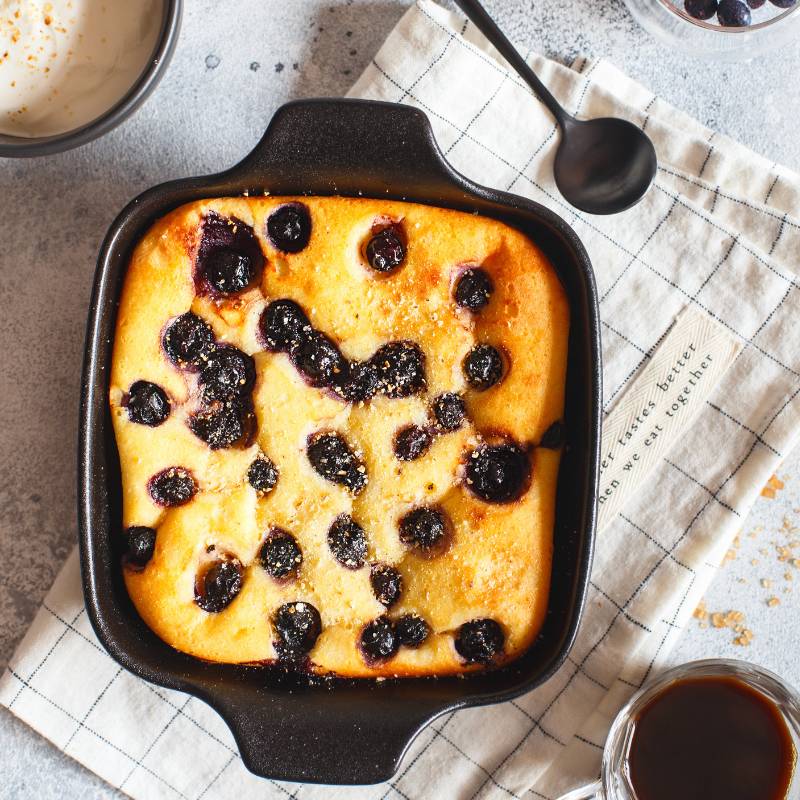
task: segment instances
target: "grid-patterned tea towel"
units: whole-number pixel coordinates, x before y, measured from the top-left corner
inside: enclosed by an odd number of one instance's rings
[[[532,197],[565,217],[585,243],[596,271],[600,294],[605,364],[605,406],[607,412],[647,364],[680,311],[690,306],[711,316],[741,344],[741,351],[706,404],[599,539],[585,617],[571,657],[546,685],[510,704],[446,715],[421,733],[396,777],[385,785],[358,789],[282,784],[253,778],[243,768],[230,733],[201,701],[147,685],[118,668],[99,647],[83,611],[76,557],[70,558],[0,683],[0,701],[61,748],[134,798],[403,798],[550,798],[596,772],[606,728],[623,699],[656,669],[691,612],[759,490],[793,444],[800,426],[800,221],[791,215],[800,205],[800,178],[706,129],[602,61],[580,62],[572,69],[535,56],[531,62],[567,108],[584,117],[619,115],[644,127],[656,143],[660,164],[656,182],[642,203],[624,214],[604,219],[577,213],[561,199],[551,180],[557,132],[552,119],[469,24],[426,0],[421,0],[403,18],[352,91],[355,95],[414,104],[428,113],[442,149],[455,167],[480,183]]]

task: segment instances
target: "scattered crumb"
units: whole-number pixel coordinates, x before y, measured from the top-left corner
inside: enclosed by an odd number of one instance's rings
[[[772,607],[774,607],[780,604],[780,601],[778,597],[774,596],[771,596],[766,602],[767,606]]]
[[[775,499],[777,492],[783,489],[785,485],[774,473],[762,490],[761,495],[769,499]]]
[[[771,580],[764,578],[762,578],[760,582],[761,586],[764,588],[770,588],[772,584]]]

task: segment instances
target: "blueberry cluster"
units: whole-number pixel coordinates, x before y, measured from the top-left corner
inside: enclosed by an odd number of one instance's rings
[[[402,461],[412,461],[421,457],[429,450],[436,436],[455,431],[461,427],[466,416],[466,410],[464,402],[460,395],[453,393],[444,393],[435,398],[431,406],[432,422],[429,426],[410,425],[403,427],[396,432],[393,441],[393,450],[396,457]]]
[[[727,27],[745,27],[750,25],[752,21],[751,11],[762,7],[767,0],[716,0],[684,0],[684,7],[687,14],[696,19],[707,21],[716,15],[719,25]],[[782,9],[791,8],[798,0],[769,0],[775,6]]]
[[[383,346],[367,361],[348,361],[330,338],[313,327],[303,309],[294,300],[280,299],[270,303],[261,315],[259,326],[264,346],[274,352],[287,352],[297,369],[311,386],[328,389],[347,402],[360,402],[369,400],[378,393],[394,398],[405,397],[424,391],[426,384],[424,355],[417,344],[407,341],[395,341]]]
[[[209,324],[190,311],[170,322],[162,338],[162,346],[169,360],[178,368],[198,374],[199,409],[189,417],[189,426],[193,433],[212,449],[226,448],[250,440],[256,427],[251,396],[256,376],[253,358],[234,347],[217,343]]]
[[[400,646],[416,648],[422,645],[427,639],[430,634],[430,627],[425,620],[414,614],[408,614],[394,620],[384,614],[365,625],[361,632],[359,643],[363,655],[366,662],[372,665],[386,661],[395,655]]]
[[[200,293],[221,296],[237,295],[252,287],[258,281],[264,266],[265,260],[253,228],[237,218],[227,218],[211,211],[203,221],[195,265],[195,283]]]

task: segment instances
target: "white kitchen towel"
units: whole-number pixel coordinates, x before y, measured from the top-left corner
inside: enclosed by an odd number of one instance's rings
[[[709,315],[739,343],[741,350],[712,395],[599,538],[585,616],[575,646],[562,668],[545,685],[512,703],[450,714],[436,721],[418,737],[398,774],[388,784],[358,789],[275,783],[248,775],[225,724],[199,700],[148,685],[120,669],[98,645],[83,608],[76,555],[69,560],[0,682],[0,701],[63,750],[131,796],[139,798],[384,798],[548,798],[597,772],[605,730],[624,697],[656,671],[708,583],[759,490],[789,450],[800,428],[800,287],[798,280],[800,177],[765,160],[682,114],[604,61],[579,61],[572,69],[533,55],[530,61],[566,107],[583,118],[616,114],[642,126],[655,141],[659,157],[658,178],[643,202],[623,214],[603,219],[578,213],[561,199],[551,178],[558,133],[549,114],[463,18],[422,0],[403,17],[351,94],[416,105],[427,113],[443,151],[455,167],[478,182],[532,198],[554,209],[572,225],[590,253],[598,281],[604,345],[604,403],[607,414],[655,354],[678,314],[687,307]]]

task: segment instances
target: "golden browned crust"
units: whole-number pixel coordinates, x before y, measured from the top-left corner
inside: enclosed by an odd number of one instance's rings
[[[562,417],[569,319],[565,293],[544,254],[520,232],[492,219],[420,205],[370,199],[241,197],[198,202],[183,206],[156,223],[139,243],[131,260],[119,308],[109,398],[123,473],[123,526],[143,525],[158,529],[154,555],[143,571],[124,570],[129,594],[145,622],[169,645],[203,659],[242,663],[275,659],[271,615],[280,604],[301,599],[319,608],[324,629],[309,657],[315,670],[353,676],[449,674],[471,670],[456,653],[453,636],[463,622],[489,616],[501,624],[507,640],[501,662],[518,656],[530,645],[544,621],[549,587],[559,451],[534,448],[549,425]],[[382,396],[351,406],[304,382],[285,354],[264,351],[257,332],[258,317],[268,301],[291,297],[305,309],[314,326],[335,340],[349,359],[366,359],[384,343],[405,338],[417,342],[427,356],[427,392],[400,400]],[[218,338],[254,355],[258,375],[253,397],[259,430],[253,445],[212,451],[187,428],[190,384],[160,348],[166,322],[190,309],[209,322]],[[369,560],[394,564],[403,576],[404,590],[390,617],[414,611],[428,621],[433,633],[419,649],[404,647],[388,662],[369,667],[356,645],[363,625],[386,611],[370,589],[369,566],[350,571],[337,564],[325,542],[329,526],[341,512],[349,512],[368,533]],[[223,303],[196,294],[192,268],[202,220],[210,210],[252,225],[267,261],[259,286]],[[485,436],[504,434],[532,448],[533,479],[521,499],[508,504],[489,504],[475,498],[463,483],[463,453]],[[308,435],[323,428],[339,430],[361,453],[371,480],[357,498],[316,474],[304,452]],[[428,453],[414,462],[400,462],[393,454],[392,439],[399,427],[428,420],[431,399],[443,392],[464,392],[469,420],[460,430],[437,437]],[[224,611],[207,614],[194,601],[195,576],[208,544],[235,554],[245,566],[242,591]],[[399,542],[397,521],[407,510],[422,503],[440,505],[452,519],[454,534],[446,554],[422,559]],[[400,222],[409,242],[406,264],[393,276],[378,276],[363,263],[363,244],[377,216]],[[279,253],[264,234],[267,215],[288,199],[302,201],[311,213],[313,228],[310,244],[295,256]],[[278,584],[260,566],[257,556],[266,532],[275,525],[293,533],[305,557],[297,580]],[[502,382],[482,393],[466,388],[461,359],[477,341],[501,347],[510,367]],[[173,413],[155,429],[129,421],[123,395],[135,380],[158,383],[170,398]],[[186,506],[164,510],[152,501],[146,488],[149,477],[174,464],[191,469],[200,491]],[[454,277],[465,264],[482,265],[496,286],[489,305],[476,314],[458,308],[451,297]],[[248,465],[263,451],[280,468],[280,478],[273,492],[260,496],[246,481]]]

